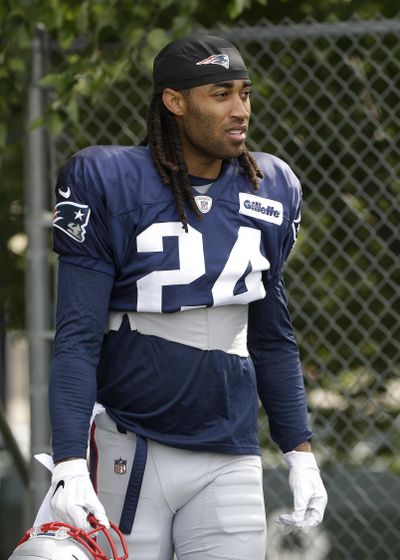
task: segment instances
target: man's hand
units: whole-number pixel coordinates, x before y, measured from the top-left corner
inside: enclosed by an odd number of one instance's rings
[[[109,522],[104,509],[95,492],[88,471],[87,464],[85,459],[72,459],[57,464],[54,469],[52,479],[52,495],[50,501],[51,509],[55,520],[64,522],[88,531],[91,527],[87,519],[88,514],[93,514],[99,523],[109,528]]]
[[[282,514],[277,521],[279,524],[306,529],[317,526],[322,521],[327,503],[327,495],[313,452],[292,451],[284,454],[284,459],[289,469],[289,484],[293,493],[294,503],[294,511],[290,514]]]

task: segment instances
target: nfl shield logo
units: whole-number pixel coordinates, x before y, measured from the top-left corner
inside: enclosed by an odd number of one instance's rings
[[[212,206],[212,198],[208,196],[202,195],[197,195],[199,196],[195,196],[195,202],[201,213],[205,213],[209,212]]]
[[[114,459],[114,472],[117,474],[121,475],[126,474],[127,470],[127,460],[121,458],[121,457],[118,459]]]

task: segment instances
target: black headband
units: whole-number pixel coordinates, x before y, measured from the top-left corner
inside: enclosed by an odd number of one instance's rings
[[[218,37],[202,35],[197,35],[172,42],[162,49],[153,61],[153,75],[154,93],[158,94],[168,87],[176,90],[180,90],[207,84],[236,79],[249,80],[249,74],[241,55],[233,45],[224,39]]]

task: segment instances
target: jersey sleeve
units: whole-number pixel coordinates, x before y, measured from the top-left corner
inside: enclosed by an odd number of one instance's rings
[[[260,399],[267,414],[272,438],[279,446],[283,452],[291,451],[298,445],[311,438],[312,434],[309,426],[306,397],[304,383],[298,350],[288,309],[284,285],[282,279],[276,284],[269,287],[265,298],[251,303],[249,307],[248,342],[249,351],[254,363],[257,379],[257,386]]]
[[[275,273],[266,287],[266,295],[264,299],[253,302],[249,305],[248,347],[256,369],[258,393],[268,417],[272,439],[277,443],[283,452],[288,452],[301,443],[311,438],[312,434],[309,426],[306,395],[303,376],[298,349],[291,320],[283,278],[283,272],[286,261],[296,241],[300,225],[302,196],[300,182],[288,166],[285,166],[289,188],[290,211],[286,234],[282,246],[279,263]]]
[[[49,394],[50,413],[52,432],[53,459],[57,461],[72,457],[86,457],[89,423],[96,396],[96,374],[100,351],[104,334],[110,296],[113,280],[111,276],[102,272],[61,261],[59,266],[56,325],[56,334],[50,374]]]
[[[108,180],[99,173],[95,158],[91,158],[80,152],[68,161],[60,171],[56,186],[56,204],[54,212],[54,230],[53,243],[54,251],[59,254],[60,260],[66,262],[112,275],[115,275],[115,261],[113,247],[113,238],[109,225],[106,198],[102,185]]]
[[[272,285],[278,283],[282,277],[285,264],[292,250],[296,243],[300,227],[301,220],[302,192],[301,183],[297,177],[289,167],[285,165],[284,169],[285,173],[285,181],[287,189],[287,201],[288,207],[286,228],[283,240],[277,267],[275,269],[274,274],[269,283]]]

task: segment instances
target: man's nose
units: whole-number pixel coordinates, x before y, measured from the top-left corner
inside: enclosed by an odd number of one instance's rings
[[[244,100],[240,95],[233,95],[232,98],[231,112],[231,116],[243,120],[247,120],[249,116],[250,112],[250,105],[248,100]]]

